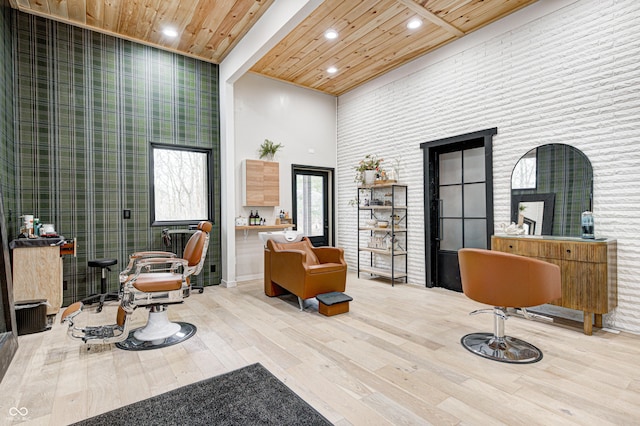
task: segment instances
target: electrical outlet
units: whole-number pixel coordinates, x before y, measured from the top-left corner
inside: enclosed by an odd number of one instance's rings
[[[214,264],[215,265],[210,265],[210,272],[216,272],[216,265]]]
[[[124,209],[123,212],[123,219],[130,219],[131,217],[131,210],[127,209]]]
[[[68,282],[67,280],[63,280],[63,291],[66,290],[67,290],[68,286]]]

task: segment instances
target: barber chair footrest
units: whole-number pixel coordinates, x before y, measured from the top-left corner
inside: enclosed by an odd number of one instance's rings
[[[539,361],[543,356],[541,351],[536,347],[522,340],[510,336],[498,337],[492,333],[474,333],[465,335],[461,339],[461,345],[471,352],[482,357],[502,362],[520,364],[533,363]]]
[[[116,336],[116,331],[122,331],[122,328],[115,325],[94,326],[90,326],[83,328],[84,334],[83,340],[88,343],[96,339],[102,340]]]
[[[316,297],[319,303],[318,306],[318,312],[326,316],[331,316],[343,313],[349,312],[349,302],[353,300],[353,298],[341,292],[332,292],[318,295]]]

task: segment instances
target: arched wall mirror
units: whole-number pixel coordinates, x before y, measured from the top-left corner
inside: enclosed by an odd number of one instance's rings
[[[590,162],[586,155],[576,148],[566,144],[546,144],[533,149],[525,154],[516,164],[512,172],[511,183],[511,219],[525,229],[525,234],[536,235],[572,236],[577,237],[581,235],[581,212],[591,210],[593,189],[593,170]]]

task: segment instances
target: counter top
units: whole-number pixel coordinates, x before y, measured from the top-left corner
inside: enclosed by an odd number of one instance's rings
[[[21,248],[42,247],[59,245],[66,240],[63,236],[59,236],[55,237],[49,237],[27,238],[20,238],[12,240],[9,244],[9,249]]]
[[[242,226],[235,226],[236,230],[247,230],[254,229],[258,230],[271,229],[278,229],[295,228],[295,224],[276,224],[272,225],[254,225],[248,226],[250,225]]]
[[[536,240],[553,240],[564,241],[583,242],[588,243],[609,242],[614,240],[607,238],[595,238],[591,239],[572,236],[561,236],[539,235],[531,235],[499,234],[495,234],[494,237],[507,238],[514,238]]]

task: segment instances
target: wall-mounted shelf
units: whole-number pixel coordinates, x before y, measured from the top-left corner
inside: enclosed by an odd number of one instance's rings
[[[278,229],[282,229],[295,228],[296,224],[275,224],[273,225],[269,225],[237,226],[234,228],[237,230],[242,230],[244,234],[244,238],[247,238],[250,230],[259,230]]]
[[[295,224],[276,224],[272,225],[268,225],[240,226],[235,226],[236,230],[244,230],[257,229],[261,230],[268,229],[278,229],[295,228]]]

